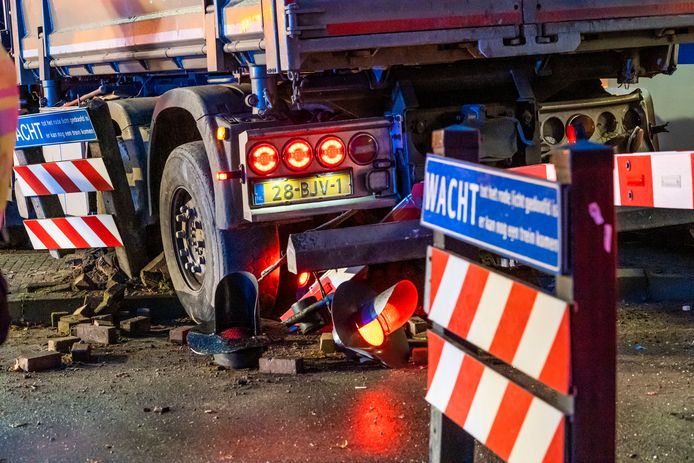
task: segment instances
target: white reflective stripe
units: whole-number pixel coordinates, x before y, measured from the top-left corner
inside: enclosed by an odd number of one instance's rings
[[[42,164],[36,164],[32,165],[28,165],[29,170],[36,176],[39,181],[51,194],[55,194],[64,193],[65,191],[49,173],[45,169]]]
[[[373,303],[375,315],[379,316],[385,308],[395,288],[395,284],[393,286],[377,296]]]
[[[615,165],[613,171],[613,182],[614,198],[614,202],[615,206],[621,206],[621,193],[619,176],[618,161],[615,157]]]
[[[546,164],[546,169],[547,173],[546,176],[547,180],[552,181],[557,181],[556,168],[553,164]]]
[[[75,166],[72,162],[59,162],[58,166],[70,179],[76,186],[81,192],[88,192],[95,191],[95,187]]]
[[[484,443],[488,436],[495,419],[509,381],[489,368],[485,367],[478,386],[477,387],[468,415],[465,422],[464,429],[478,440]]]
[[[16,179],[19,184],[19,187],[21,192],[24,197],[28,197],[37,196],[36,192],[33,190],[20,174],[16,173]]]
[[[494,273],[490,273],[468,333],[467,340],[472,343],[485,350],[489,350],[490,347],[507,303],[513,283],[513,281],[506,277]]]
[[[455,309],[470,264],[463,260],[449,255],[441,280],[438,290],[429,312],[429,318],[433,321],[447,328],[451,318]]]
[[[43,250],[47,249],[47,247],[25,224],[25,229],[30,239],[32,244],[32,248],[36,250]]]
[[[62,249],[71,249],[76,247],[58,227],[52,220],[48,219],[46,220],[39,220],[39,223],[44,229],[47,233],[58,245]]]
[[[527,374],[535,378],[539,377],[546,362],[567,308],[567,303],[542,293],[538,293],[517,350],[513,359],[512,364]]]
[[[113,216],[109,215],[101,214],[103,215],[95,215],[100,221],[111,233],[122,245],[123,240],[115,223]]]
[[[456,384],[465,354],[460,350],[446,342],[443,347],[439,361],[430,386],[426,396],[426,400],[440,411],[445,412]]]
[[[95,159],[90,159],[88,160],[91,165],[113,189],[113,184],[108,173],[103,159],[97,158]]]
[[[71,217],[67,219],[69,223],[73,226],[79,235],[92,247],[105,247],[105,244],[93,230],[86,224],[82,218],[78,217]]]
[[[545,456],[560,423],[563,418],[563,414],[538,398],[533,398],[530,406],[515,442],[513,449],[508,460],[509,463],[541,463]]]
[[[653,154],[651,157],[654,207],[678,208],[685,209],[692,209],[693,202],[692,185],[692,168],[691,153],[671,153]]]

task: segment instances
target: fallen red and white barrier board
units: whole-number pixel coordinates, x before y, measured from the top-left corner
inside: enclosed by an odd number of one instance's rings
[[[25,228],[31,240],[33,248],[38,250],[77,249],[112,247],[123,247],[122,238],[111,215],[94,215],[92,216],[28,220],[24,221]]]

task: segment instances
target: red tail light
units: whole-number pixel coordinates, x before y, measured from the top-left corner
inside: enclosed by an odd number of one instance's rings
[[[374,137],[366,133],[362,133],[354,136],[349,143],[349,153],[351,157],[356,163],[364,165],[371,163],[375,158],[378,153],[378,144]]]
[[[331,136],[323,139],[319,142],[317,150],[319,162],[325,167],[331,168],[339,166],[345,159],[345,146],[341,139]]]
[[[251,168],[256,174],[263,175],[273,172],[279,166],[279,153],[275,147],[267,143],[262,143],[253,147],[249,154],[249,164]]]
[[[287,166],[291,169],[297,171],[306,169],[311,164],[313,157],[313,151],[311,146],[306,141],[298,139],[300,140],[293,140],[288,143],[284,149],[284,160]]]

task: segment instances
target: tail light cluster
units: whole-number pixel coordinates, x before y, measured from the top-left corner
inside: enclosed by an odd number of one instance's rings
[[[356,164],[365,165],[371,163],[376,157],[378,153],[378,144],[375,138],[367,133],[358,133],[352,137],[347,146],[341,137],[332,135],[321,138],[315,147],[305,140],[300,138],[291,139],[283,147],[281,153],[274,145],[265,142],[254,145],[248,153],[248,163],[253,172],[259,175],[267,175],[275,171],[282,161],[289,170],[297,172],[307,170],[315,161],[325,168],[337,168],[344,162],[348,155]]]

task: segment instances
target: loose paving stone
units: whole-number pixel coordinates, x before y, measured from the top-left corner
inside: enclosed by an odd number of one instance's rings
[[[428,349],[424,347],[417,347],[412,349],[411,356],[411,360],[413,364],[418,365],[426,365],[428,362]]]
[[[91,347],[88,343],[78,343],[72,344],[71,353],[73,361],[78,362],[89,362],[91,359]]]
[[[41,371],[56,368],[61,365],[61,353],[57,352],[43,352],[20,357],[16,359],[16,365],[22,370],[28,372]]]
[[[337,352],[337,347],[333,337],[332,333],[322,333],[320,338],[319,345],[319,350],[323,353],[328,354],[332,354]]]
[[[115,343],[117,340],[117,331],[115,327],[109,326],[98,326],[90,324],[80,324],[75,327],[75,335],[80,338],[83,342],[101,344],[107,345]]]
[[[120,324],[120,329],[125,332],[133,336],[142,335],[146,334],[150,331],[151,325],[150,318],[142,316],[137,316],[121,321]]]
[[[66,316],[70,315],[70,313],[65,311],[58,311],[54,312],[51,312],[51,326],[54,328],[58,328],[58,324],[60,319],[64,316]]]
[[[84,323],[89,320],[88,318],[83,316],[77,315],[68,315],[60,318],[58,325],[58,332],[63,335],[67,336],[71,335],[72,328],[80,323]]]
[[[69,337],[54,338],[48,340],[48,350],[62,353],[66,353],[70,352],[72,345],[80,341],[80,338],[73,336],[67,336]]]
[[[425,336],[428,328],[427,322],[423,319],[419,317],[412,317],[407,324],[407,330],[411,337],[421,337]]]
[[[91,318],[94,325],[99,326],[115,326],[115,324],[113,320],[113,316],[110,314],[106,315],[95,316]]]
[[[259,361],[259,369],[260,373],[291,375],[295,375],[302,372],[304,368],[303,358],[295,358],[291,359],[285,358],[270,358],[262,357]]]
[[[187,345],[187,336],[190,331],[195,326],[182,326],[174,328],[169,331],[169,339],[171,343],[182,345]]]

